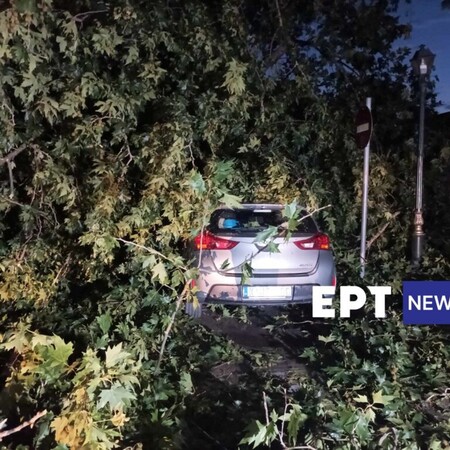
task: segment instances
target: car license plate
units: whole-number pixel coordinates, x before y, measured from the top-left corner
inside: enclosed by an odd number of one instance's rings
[[[292,286],[242,286],[242,294],[244,299],[292,299]]]

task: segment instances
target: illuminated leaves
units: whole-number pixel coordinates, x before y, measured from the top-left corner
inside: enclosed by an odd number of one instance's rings
[[[37,11],[36,0],[17,0],[16,5],[17,10],[22,13],[36,12]]]
[[[131,356],[129,353],[122,350],[122,343],[120,343],[113,347],[108,347],[108,348],[105,353],[105,364],[107,368],[110,368],[124,361],[130,356]]]
[[[262,231],[258,232],[256,238],[255,236],[254,242],[257,243],[259,242],[264,243],[272,239],[278,235],[279,233],[278,228],[273,226],[269,226]]]
[[[359,213],[361,155],[355,151],[352,135],[354,103],[372,89],[379,110],[370,194],[372,203],[370,229],[375,232],[387,219],[392,222],[387,234],[375,242],[371,257],[380,259],[372,266],[397,287],[408,263],[396,255],[404,253],[407,221],[393,212],[407,210],[404,199],[412,199],[410,126],[392,117],[411,115],[412,104],[398,102],[410,94],[401,84],[408,79],[400,60],[388,50],[390,36],[396,36],[395,21],[383,19],[383,7],[357,15],[368,27],[352,28],[352,37],[347,34],[355,2],[279,2],[287,40],[294,42],[304,33],[319,49],[311,53],[308,44],[285,50],[273,65],[270,58],[280,52],[279,19],[272,2],[179,2],[175,8],[165,2],[115,3],[106,12],[86,14],[87,2],[63,2],[54,7],[50,0],[6,2],[0,14],[0,76],[2,80],[2,107],[0,108],[0,157],[23,145],[25,149],[13,163],[14,197],[10,197],[10,179],[6,167],[0,167],[0,299],[5,330],[2,331],[2,351],[14,354],[5,370],[11,380],[1,396],[14,398],[17,414],[43,404],[57,414],[42,443],[79,448],[121,448],[120,434],[126,423],[137,437],[142,429],[166,430],[152,448],[163,448],[176,439],[170,433],[185,420],[186,400],[201,390],[193,387],[212,355],[218,359],[227,357],[230,347],[198,327],[186,327],[181,315],[176,315],[158,375],[155,376],[155,362],[185,281],[196,277],[184,253],[195,229],[200,230],[220,203],[236,208],[241,201],[291,202],[294,199],[311,209],[332,203],[334,208],[324,212],[326,230],[335,238],[343,281],[350,279],[359,262],[355,250]],[[294,445],[298,435],[313,430],[311,439],[324,435],[328,440],[312,447],[353,446],[357,441],[366,444],[375,434],[375,414],[395,429],[398,446],[413,447],[414,425],[389,384],[391,375],[410,397],[415,383],[401,382],[416,360],[430,358],[420,379],[438,385],[446,380],[442,369],[448,360],[444,343],[441,350],[418,337],[414,346],[403,328],[401,339],[390,330],[378,330],[376,336],[361,337],[358,326],[350,330],[337,329],[314,333],[313,347],[295,347],[320,376],[298,381],[303,404],[271,412],[269,426],[263,419],[256,423],[247,442],[251,447],[271,442],[284,419],[290,444]],[[377,55],[376,67],[357,69],[356,81],[343,63],[355,64],[358,55]],[[268,242],[267,251],[276,253],[278,246],[272,241],[278,231],[274,227],[255,237],[257,242]],[[362,356],[346,341],[347,332],[365,358],[382,362],[363,371]],[[429,266],[442,278],[447,268],[445,260],[430,258]],[[287,205],[288,228],[296,227],[296,201]],[[449,154],[445,146],[435,166],[442,166],[442,177]],[[251,278],[251,264],[244,264],[242,282]],[[213,404],[218,411],[225,410],[225,399]],[[314,411],[314,420],[305,421],[306,411]],[[245,422],[255,413],[235,415]],[[253,384],[241,386],[246,392],[256,388]],[[210,404],[202,404],[202,410],[209,414]],[[400,80],[393,87],[384,80]],[[351,389],[366,382],[364,390]],[[400,133],[391,145],[391,134]],[[119,237],[137,245],[125,245]],[[335,356],[341,364],[331,365]]]
[[[335,336],[331,334],[332,335],[326,336],[319,335],[318,337],[318,341],[324,342],[325,344],[336,341],[336,337]]]
[[[374,393],[373,392],[372,398],[373,404],[384,405],[388,405],[395,397],[396,396],[388,395],[384,395],[381,390],[378,391]]]
[[[168,276],[166,268],[163,262],[159,262],[151,269],[152,273],[152,278],[156,279],[157,280],[161,283],[163,284],[167,282],[168,278]]]
[[[283,214],[287,219],[295,219],[298,215],[298,206],[297,201],[294,200],[294,201],[284,207]]]
[[[135,399],[136,397],[134,393],[125,388],[119,383],[115,383],[111,388],[101,390],[99,395],[98,408],[100,409],[107,405],[108,405],[111,412],[118,409],[122,409],[124,406],[128,405],[130,401]]]
[[[112,322],[112,318],[109,312],[106,313],[101,315],[96,318],[98,324],[103,334],[107,334],[110,329]]]
[[[277,435],[275,430],[275,426],[272,421],[269,425],[265,425],[258,420],[256,420],[247,428],[247,432],[245,437],[241,440],[239,444],[247,444],[252,446],[252,448],[257,448],[263,444],[268,445],[275,440]]]
[[[278,439],[284,439],[283,433],[286,428],[288,442],[294,446],[297,444],[297,437],[308,416],[302,410],[301,405],[289,403],[285,406],[285,410],[283,414],[279,416],[274,409],[270,414],[270,419],[268,423],[264,424],[257,420],[251,423],[246,430],[246,435],[239,443],[252,445],[252,448],[256,448],[262,445],[268,446]]]
[[[371,433],[369,427],[369,423],[367,418],[362,412],[343,409],[339,414],[339,418],[334,420],[334,423],[337,427],[350,435],[356,435],[359,439],[363,439],[365,441],[370,437]]]
[[[52,421],[51,426],[55,433],[55,438],[58,443],[73,447],[81,447],[86,429],[89,429],[92,423],[92,419],[89,415],[87,411],[80,411],[74,414],[57,417]]]
[[[112,418],[111,417],[111,422],[112,422],[114,426],[119,428],[125,425],[125,423],[130,421],[130,418],[128,417],[119,409],[120,410],[116,410]]]
[[[235,208],[240,207],[241,203],[241,198],[235,195],[230,194],[226,192],[224,192],[222,196],[218,200],[224,205],[231,208]]]
[[[47,383],[52,383],[56,382],[70,371],[69,360],[73,353],[73,345],[71,341],[67,343],[60,337],[56,335],[52,336],[35,333],[31,333],[31,331],[22,324],[17,332],[11,334],[5,338],[0,348],[7,350],[14,349],[18,354],[22,355],[22,359],[19,371],[25,384],[32,386],[36,378],[40,378]]]
[[[359,395],[353,399],[355,402],[360,403],[368,403],[368,400],[366,395]]]
[[[195,190],[194,191],[200,193],[198,194],[202,194],[206,191],[206,187],[205,182],[201,174],[195,171],[192,175],[190,182],[191,187]]]
[[[180,377],[180,385],[182,392],[186,394],[190,394],[192,393],[194,388],[191,376],[188,372],[183,372]]]
[[[46,344],[41,347],[36,348],[36,344],[34,339],[32,340],[32,344],[37,352],[41,355],[45,365],[49,367],[61,370],[68,366],[68,358],[72,355],[73,349],[73,344],[70,342],[66,343],[58,336],[53,336]]]
[[[231,95],[241,95],[245,90],[245,80],[244,76],[246,71],[246,64],[241,63],[234,59],[232,59],[228,65],[228,69],[225,76],[225,80],[221,86],[225,87]]]

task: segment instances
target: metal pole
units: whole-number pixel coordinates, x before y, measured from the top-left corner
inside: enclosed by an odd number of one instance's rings
[[[422,210],[423,208],[423,170],[424,148],[424,130],[425,108],[426,80],[426,74],[420,74],[420,107],[419,130],[418,155],[417,164],[416,189],[416,205],[414,219],[414,226],[412,238],[412,265],[418,268],[423,251],[423,246],[425,235],[423,228],[424,223]]]
[[[369,171],[370,149],[370,139],[364,150],[364,159],[363,182],[362,209],[361,237],[360,258],[361,269],[360,274],[361,278],[363,279],[365,275],[366,257],[366,245],[367,223],[368,190],[369,180]],[[366,100],[366,105],[369,110],[371,110],[371,102],[372,100],[369,96]]]

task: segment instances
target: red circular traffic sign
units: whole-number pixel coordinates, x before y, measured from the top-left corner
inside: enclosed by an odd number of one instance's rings
[[[358,149],[363,149],[367,146],[370,141],[372,133],[372,115],[370,110],[367,106],[363,106],[358,112],[356,116],[356,141]]]

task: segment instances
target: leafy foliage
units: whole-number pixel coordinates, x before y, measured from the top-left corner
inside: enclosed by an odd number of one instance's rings
[[[372,165],[369,237],[388,224],[388,228],[369,244],[368,276],[376,282],[392,284],[398,292],[409,267],[405,256],[414,182],[413,102],[404,59],[409,50],[392,48],[392,42],[409,31],[395,19],[396,1],[322,1],[228,2],[118,0],[114,2],[23,0],[1,6],[0,16],[0,171],[0,292],[2,384],[0,414],[12,426],[39,411],[49,411],[32,431],[19,433],[5,444],[21,443],[32,448],[112,448],[116,447],[189,448],[186,435],[200,413],[214,417],[214,395],[223,395],[225,388],[210,388],[207,398],[200,397],[202,374],[215,364],[243,358],[229,342],[210,334],[178,313],[183,302],[193,300],[190,282],[196,275],[184,253],[184,243],[205,226],[212,210],[221,202],[234,207],[241,200],[287,202],[286,215],[294,222],[297,203],[314,210],[331,203],[319,216],[332,236],[340,265],[339,278],[351,284],[357,280],[357,242],[362,159],[353,142],[353,112],[368,93],[374,97],[376,123]],[[359,323],[340,322],[300,354],[320,376],[299,381],[300,391],[288,401],[272,379],[247,380],[239,394],[249,399],[247,414],[229,414],[236,433],[230,446],[267,444],[280,437],[277,430],[286,422],[289,446],[303,440],[319,448],[356,448],[374,442],[388,446],[398,441],[412,449],[424,442],[431,448],[445,439],[446,425],[418,430],[422,423],[431,424],[428,413],[416,416],[428,392],[441,401],[448,363],[445,332],[403,327],[394,307],[391,321],[381,324],[362,317]],[[436,279],[448,277],[449,269],[436,240],[425,257],[426,276]],[[260,421],[258,397],[264,389],[273,401],[268,421]],[[258,433],[243,437],[243,428],[255,418]],[[215,399],[229,413],[240,409],[237,404]],[[440,210],[447,200],[442,195],[435,198]],[[432,170],[444,179],[444,170],[433,164]],[[260,240],[269,240],[276,230],[269,230]],[[445,148],[437,158],[448,160]]]

